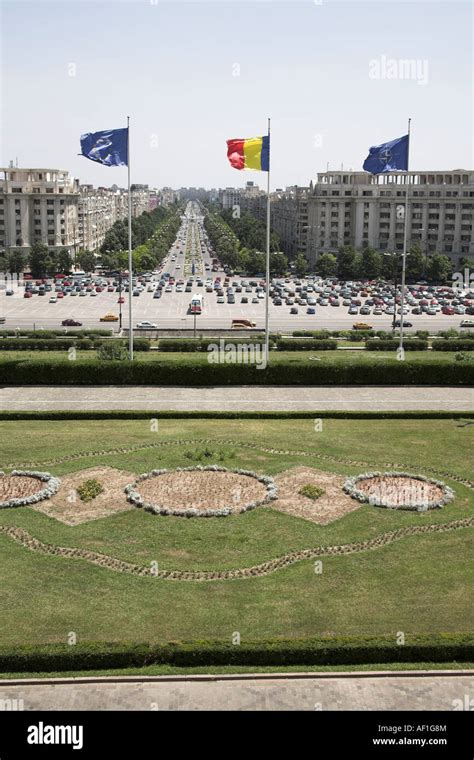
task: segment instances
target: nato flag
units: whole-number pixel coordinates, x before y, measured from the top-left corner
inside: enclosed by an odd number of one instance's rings
[[[80,140],[81,146],[81,154],[87,158],[107,166],[119,166],[128,165],[128,128],[120,128],[122,129],[108,130],[91,133],[87,133],[81,136]]]
[[[363,165],[363,169],[373,174],[396,171],[408,171],[408,153],[409,137],[408,134],[386,143],[376,146],[372,146],[369,150],[369,154]]]

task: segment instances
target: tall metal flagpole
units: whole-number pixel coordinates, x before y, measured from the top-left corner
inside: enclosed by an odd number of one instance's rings
[[[132,216],[131,190],[130,177],[130,117],[127,115],[127,155],[128,177],[128,257],[129,279],[129,359],[132,361],[134,357],[133,352],[133,332],[132,309],[132,289],[133,291],[132,282],[133,277],[132,264],[132,228],[131,224]]]
[[[411,117],[408,120],[408,133],[407,156],[406,190],[405,199],[404,226],[403,251],[402,256],[401,296],[400,334],[400,339],[398,351],[398,358],[402,361],[404,358],[403,340],[404,332],[404,315],[405,293],[406,269],[406,258],[408,218],[408,199],[410,182],[409,184],[409,159],[410,137],[410,133]],[[394,307],[396,312],[396,292],[395,295],[395,302]]]
[[[271,159],[270,154],[270,118],[268,118],[269,157],[269,163],[267,175],[267,217],[266,240],[266,286],[265,309],[265,356],[266,364],[268,367],[269,361],[269,301],[270,279],[270,163]]]

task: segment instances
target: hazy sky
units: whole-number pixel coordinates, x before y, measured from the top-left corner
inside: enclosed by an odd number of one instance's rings
[[[473,169],[473,8],[471,2],[374,0],[370,2],[325,0],[247,0],[210,2],[170,0],[134,0],[126,1],[64,0],[60,2],[2,0],[2,136],[1,165],[18,156],[19,166],[67,168],[74,176],[97,185],[126,184],[126,168],[104,168],[78,156],[80,133],[125,126],[127,114],[132,118],[131,145],[132,181],[158,186],[239,186],[251,179],[263,186],[267,176],[258,172],[236,172],[227,162],[225,140],[232,137],[252,137],[266,132],[268,115],[272,117],[271,188],[295,184],[305,185],[327,166],[360,169],[370,146],[406,134],[407,117],[412,116],[410,169]],[[409,70],[402,69],[400,61],[414,61]]]

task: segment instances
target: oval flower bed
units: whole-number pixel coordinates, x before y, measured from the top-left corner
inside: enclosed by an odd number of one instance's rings
[[[0,470],[0,508],[4,508],[33,505],[43,500],[48,499],[58,491],[60,484],[60,480],[46,472],[13,470],[9,475]],[[38,487],[42,483],[46,483],[44,487]]]
[[[156,514],[192,517],[210,517],[241,513],[257,507],[277,498],[277,488],[272,478],[246,470],[231,470],[216,465],[179,468],[173,470],[159,469],[139,476],[136,481],[125,488],[128,501],[134,505]]]
[[[410,510],[423,512],[431,509],[440,508],[449,502],[454,498],[454,492],[442,482],[419,475],[395,471],[393,472],[370,472],[348,479],[343,486],[345,492],[358,501],[380,507],[395,509]]]

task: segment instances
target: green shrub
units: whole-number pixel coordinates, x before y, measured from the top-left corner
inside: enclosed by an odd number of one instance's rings
[[[472,662],[474,655],[474,643],[470,635],[453,635],[407,636],[404,646],[399,646],[393,637],[297,639],[289,641],[283,640],[243,641],[239,647],[220,641],[181,642],[154,644],[125,642],[121,643],[98,643],[78,644],[73,647],[62,644],[52,644],[38,647],[28,646],[0,647],[0,672],[17,673],[30,673],[137,668],[157,664],[166,664],[177,667],[218,666],[245,666],[343,665],[422,662],[438,663],[453,662]]]
[[[400,342],[399,339],[383,340],[375,338],[366,340],[366,350],[371,351],[397,351]],[[424,351],[428,350],[428,342],[415,338],[406,338],[403,342],[403,346],[406,351]]]
[[[474,351],[474,335],[472,338],[468,337],[464,339],[434,339],[432,342],[432,349],[436,351],[462,351],[460,352],[469,351]]]
[[[320,488],[320,487],[313,484],[308,483],[303,486],[299,489],[298,493],[314,501],[321,497],[325,493],[324,489]]]
[[[313,386],[336,385],[409,385],[474,386],[474,366],[468,362],[454,362],[450,359],[431,361],[428,354],[424,361],[412,362],[378,361],[367,358],[363,363],[327,362],[323,359],[318,362],[293,362],[289,360],[271,364],[264,370],[259,370],[254,364],[184,364],[177,362],[161,364],[159,360],[146,362],[115,361],[99,361],[92,359],[79,358],[75,361],[58,363],[50,360],[45,361],[18,358],[4,359],[0,364],[0,385],[86,385],[212,386],[263,385],[304,385]]]
[[[89,479],[80,484],[76,490],[80,498],[83,502],[87,502],[91,501],[99,495],[105,491],[101,483],[95,479]]]

